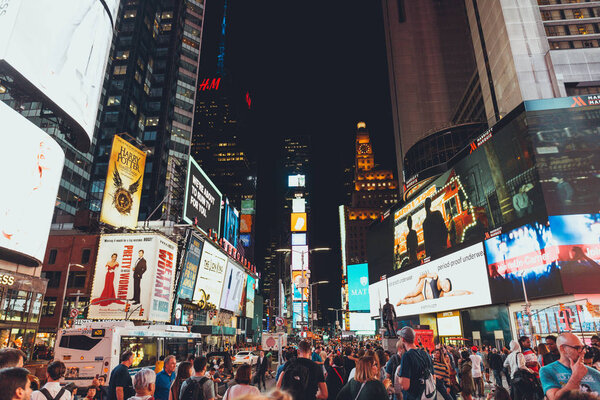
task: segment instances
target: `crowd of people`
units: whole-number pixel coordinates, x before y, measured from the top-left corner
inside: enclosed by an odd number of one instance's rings
[[[510,349],[487,346],[471,348],[437,344],[432,350],[422,346],[411,327],[404,327],[398,333],[396,352],[385,351],[378,342],[361,342],[354,346],[313,346],[306,340],[282,350],[282,362],[274,372],[275,388],[267,392],[265,376],[271,373],[270,357],[261,350],[255,366],[243,364],[234,371],[218,359],[190,356],[184,361],[178,361],[174,355],[167,355],[155,369],[142,368],[132,377],[129,371],[135,356],[130,350],[120,356],[120,364],[111,371],[108,381],[105,376],[97,376],[86,392],[78,394],[86,400],[312,400],[320,399],[345,400],[427,400],[441,397],[445,400],[474,400],[600,400],[600,336],[592,337],[591,346],[584,345],[579,337],[570,333],[546,337],[544,341],[533,348],[530,338],[524,336],[510,343]],[[22,365],[26,355],[15,348],[0,349],[0,400],[74,400],[78,389],[75,385],[61,385],[60,381],[66,375],[66,365],[60,361],[52,361],[47,365],[44,385]]]

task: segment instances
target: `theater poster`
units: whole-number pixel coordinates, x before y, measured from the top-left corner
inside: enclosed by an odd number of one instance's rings
[[[125,227],[133,229],[137,226],[145,165],[146,153],[115,134],[113,141],[111,155],[109,161],[100,217],[100,221],[116,227]]]
[[[173,288],[177,255],[177,245],[163,236],[155,234],[113,234],[115,235],[101,235],[93,283],[88,318],[93,319],[124,319],[163,322],[170,321]]]

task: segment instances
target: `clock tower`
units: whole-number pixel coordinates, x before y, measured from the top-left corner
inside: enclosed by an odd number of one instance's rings
[[[355,153],[356,161],[356,165],[357,171],[363,171],[363,172],[372,170],[375,166],[374,161],[374,156],[372,148],[370,141],[370,137],[364,122],[360,122],[357,124],[356,147]]]

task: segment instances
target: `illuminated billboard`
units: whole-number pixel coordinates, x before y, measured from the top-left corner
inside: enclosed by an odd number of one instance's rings
[[[305,213],[306,211],[306,200],[303,198],[296,198],[292,199],[292,212],[295,213]]]
[[[234,314],[238,314],[240,310],[239,308],[243,291],[246,289],[245,285],[245,276],[246,274],[240,266],[228,259],[227,270],[225,277],[220,304],[220,308],[233,312]]]
[[[370,312],[372,316],[379,316],[378,304],[385,305],[385,298],[389,292],[390,303],[394,305],[397,316],[405,316],[467,308],[491,304],[490,288],[487,275],[483,244],[479,243],[438,259],[388,278],[373,285],[369,288],[371,305]]]
[[[205,242],[203,249],[198,275],[194,292],[193,301],[199,305],[202,309],[219,308],[224,278],[228,259],[227,256],[216,247],[208,242]]]
[[[358,335],[376,335],[376,330],[375,321],[371,319],[369,313],[349,312],[349,327],[346,329],[354,332]]]
[[[308,301],[308,279],[306,276],[307,271],[297,270],[292,270],[292,282],[293,300],[299,301],[303,299]]]
[[[192,157],[190,155],[188,165],[188,171],[184,204],[183,219],[188,223],[196,226],[206,233],[211,229],[219,235],[220,231],[222,194],[212,182]]]
[[[193,299],[194,289],[199,267],[203,244],[204,243],[200,236],[192,232],[189,239],[185,258],[180,277],[178,294],[179,298],[186,299],[191,301]]]
[[[251,233],[252,231],[252,224],[253,220],[252,219],[252,215],[248,214],[244,214],[240,215],[240,233]]]
[[[303,246],[307,245],[307,240],[306,233],[292,233],[291,236],[291,242],[292,246]]]
[[[368,264],[364,263],[362,264],[347,265],[348,297],[349,311],[370,311],[369,296],[369,287]]]
[[[146,157],[146,153],[115,134],[113,139],[112,148],[108,166],[106,182],[102,202],[102,207],[100,215],[100,221],[116,227],[124,227],[132,229],[137,227]]]
[[[305,187],[306,179],[305,180],[305,175],[297,174],[299,175],[292,175],[288,176],[288,187]]]
[[[252,242],[252,238],[251,234],[240,234],[240,241],[242,244],[242,246],[246,247],[246,248],[251,246]]]
[[[237,247],[239,238],[239,212],[231,205],[227,199],[225,202],[224,213],[223,238],[231,244]]]
[[[113,26],[116,21],[120,0],[79,0],[75,2],[66,0],[13,0],[0,11],[0,60],[4,60],[14,72],[30,83],[57,108],[56,113],[73,123],[73,132],[77,137],[77,148],[84,151],[88,150],[93,134],[109,51],[113,35]]]
[[[64,153],[60,146],[46,133],[4,103],[0,100],[0,113],[2,146],[0,146],[0,185],[3,189],[0,199],[0,246],[4,259],[27,266],[37,266],[42,263],[46,247],[64,162]]]
[[[101,236],[99,246],[91,295],[91,304],[88,310],[88,319],[122,319],[170,322],[175,271],[177,260],[177,244],[158,234],[111,234]],[[129,303],[129,312],[126,310]]]
[[[245,214],[254,215],[255,213],[255,209],[256,205],[255,204],[255,200],[249,199],[243,199],[245,200],[241,200],[241,214]]]
[[[308,246],[292,246],[291,259],[291,265],[293,270],[299,270],[301,269],[308,270],[309,264],[309,253]]]
[[[293,302],[293,329],[300,329],[302,325],[300,322],[304,321],[305,323],[308,319],[308,301],[302,302]],[[303,303],[303,308],[302,306]]]
[[[246,282],[246,318],[254,318],[255,299],[256,283],[256,279],[248,274]]]
[[[307,228],[307,214],[305,213],[291,213],[291,231],[294,232],[306,232]]]

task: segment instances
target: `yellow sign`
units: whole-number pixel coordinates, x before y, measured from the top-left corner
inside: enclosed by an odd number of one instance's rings
[[[118,227],[136,228],[137,224],[145,165],[146,153],[126,141],[119,136],[115,135],[113,140],[101,210],[100,221]]]
[[[305,213],[291,213],[291,231],[296,232],[305,232],[307,229],[307,214]]]

